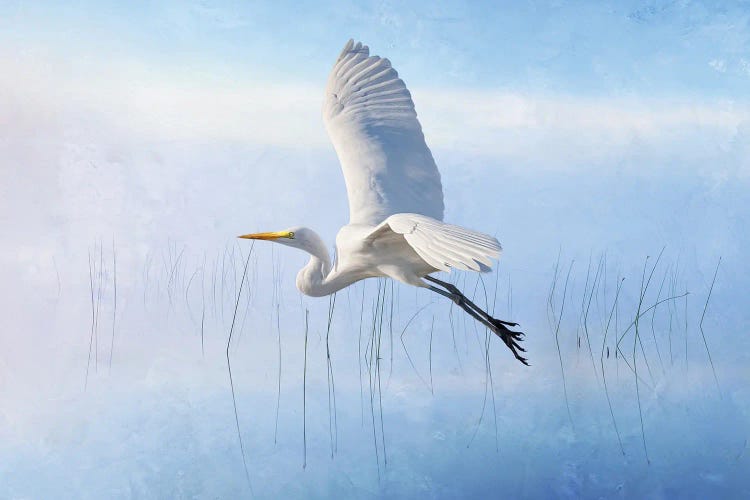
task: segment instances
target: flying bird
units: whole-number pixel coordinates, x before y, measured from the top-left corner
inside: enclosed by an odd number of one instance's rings
[[[492,260],[498,258],[502,249],[496,238],[479,232],[443,222],[444,205],[440,174],[425,140],[410,93],[387,59],[369,55],[369,47],[349,39],[328,77],[323,108],[324,122],[341,164],[349,201],[349,224],[341,228],[336,237],[336,259],[333,266],[326,245],[317,233],[307,227],[296,227],[276,232],[245,234],[239,238],[271,241],[306,251],[312,257],[296,278],[297,288],[304,294],[315,297],[330,295],[358,281],[373,277],[388,277],[410,285],[428,289],[448,298],[502,339],[518,360],[527,365],[527,360],[519,352],[526,352],[519,344],[524,334],[508,329],[518,324],[494,318],[471,301],[455,286],[431,275],[436,272],[454,269],[487,272],[491,270]]]

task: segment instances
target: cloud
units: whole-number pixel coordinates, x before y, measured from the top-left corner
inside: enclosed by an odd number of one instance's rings
[[[709,66],[713,68],[715,70],[720,73],[725,73],[726,71],[726,61],[722,59],[714,59],[709,62]]]
[[[29,123],[29,132],[41,126],[34,121],[57,124],[68,131],[86,126],[115,128],[146,141],[233,141],[298,149],[331,150],[320,116],[323,84],[265,82],[242,75],[235,81],[213,75],[160,73],[155,69],[132,63],[93,64],[72,69],[57,61],[6,59],[4,66],[10,68],[0,76],[0,86],[5,89],[1,98],[0,127],[14,127],[16,122]],[[692,97],[659,98],[634,95],[625,96],[541,95],[515,90],[437,89],[414,88],[412,92],[428,143],[435,152],[461,153],[499,159],[514,165],[561,169],[619,161],[628,156],[646,154],[658,159],[683,156],[701,159],[708,149],[725,148],[732,143],[743,123],[750,121],[750,102]]]
[[[672,98],[668,99],[629,97],[593,97],[562,95],[533,95],[520,92],[474,91],[428,91],[416,96],[421,99],[418,106],[428,140],[438,148],[467,151],[517,162],[561,168],[616,161],[640,151],[658,155],[682,154],[687,150],[727,143],[732,140],[740,126],[750,118],[750,105],[729,101]]]

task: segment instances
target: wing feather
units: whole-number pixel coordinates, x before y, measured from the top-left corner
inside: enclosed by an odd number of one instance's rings
[[[389,232],[401,234],[418,255],[434,268],[448,272],[453,268],[485,272],[491,270],[492,260],[500,256],[502,249],[501,245],[494,237],[458,226],[449,224],[423,215],[411,213],[399,213],[389,217],[371,232],[366,239],[371,241]]]
[[[440,221],[444,211],[442,187],[439,172],[424,138],[410,93],[388,59],[369,55],[369,47],[350,39],[344,48],[330,74],[326,90],[323,114],[326,127],[340,161],[346,184],[350,209],[350,223],[376,226],[390,216],[399,213],[411,213],[422,214]]]
[[[483,264],[487,266],[491,266],[491,262],[486,253],[479,250],[472,246],[465,244],[458,243],[452,239],[446,238],[439,234],[436,234],[434,238],[435,240],[435,245],[455,254],[461,258],[469,258],[479,264]],[[473,270],[479,270],[478,267]]]

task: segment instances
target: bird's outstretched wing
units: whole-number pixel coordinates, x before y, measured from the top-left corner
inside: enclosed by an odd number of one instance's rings
[[[490,259],[498,258],[502,250],[500,243],[494,237],[458,226],[445,223],[419,214],[399,213],[389,217],[369,234],[366,239],[373,240],[391,233],[401,234],[407,242],[423,260],[436,269],[449,272],[452,268],[482,272],[490,271],[492,263]]]
[[[376,225],[395,213],[418,213],[442,221],[444,207],[440,175],[431,153],[426,144],[410,93],[388,60],[376,56],[370,57],[368,47],[350,40],[346,45],[333,68],[328,79],[323,110],[324,122],[340,161],[345,179],[350,209],[350,223]]]

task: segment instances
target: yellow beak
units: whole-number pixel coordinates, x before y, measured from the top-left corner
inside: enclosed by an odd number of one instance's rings
[[[293,236],[291,232],[285,231],[278,232],[269,232],[241,235],[237,238],[247,239],[266,240],[275,240],[281,238],[292,238]]]

